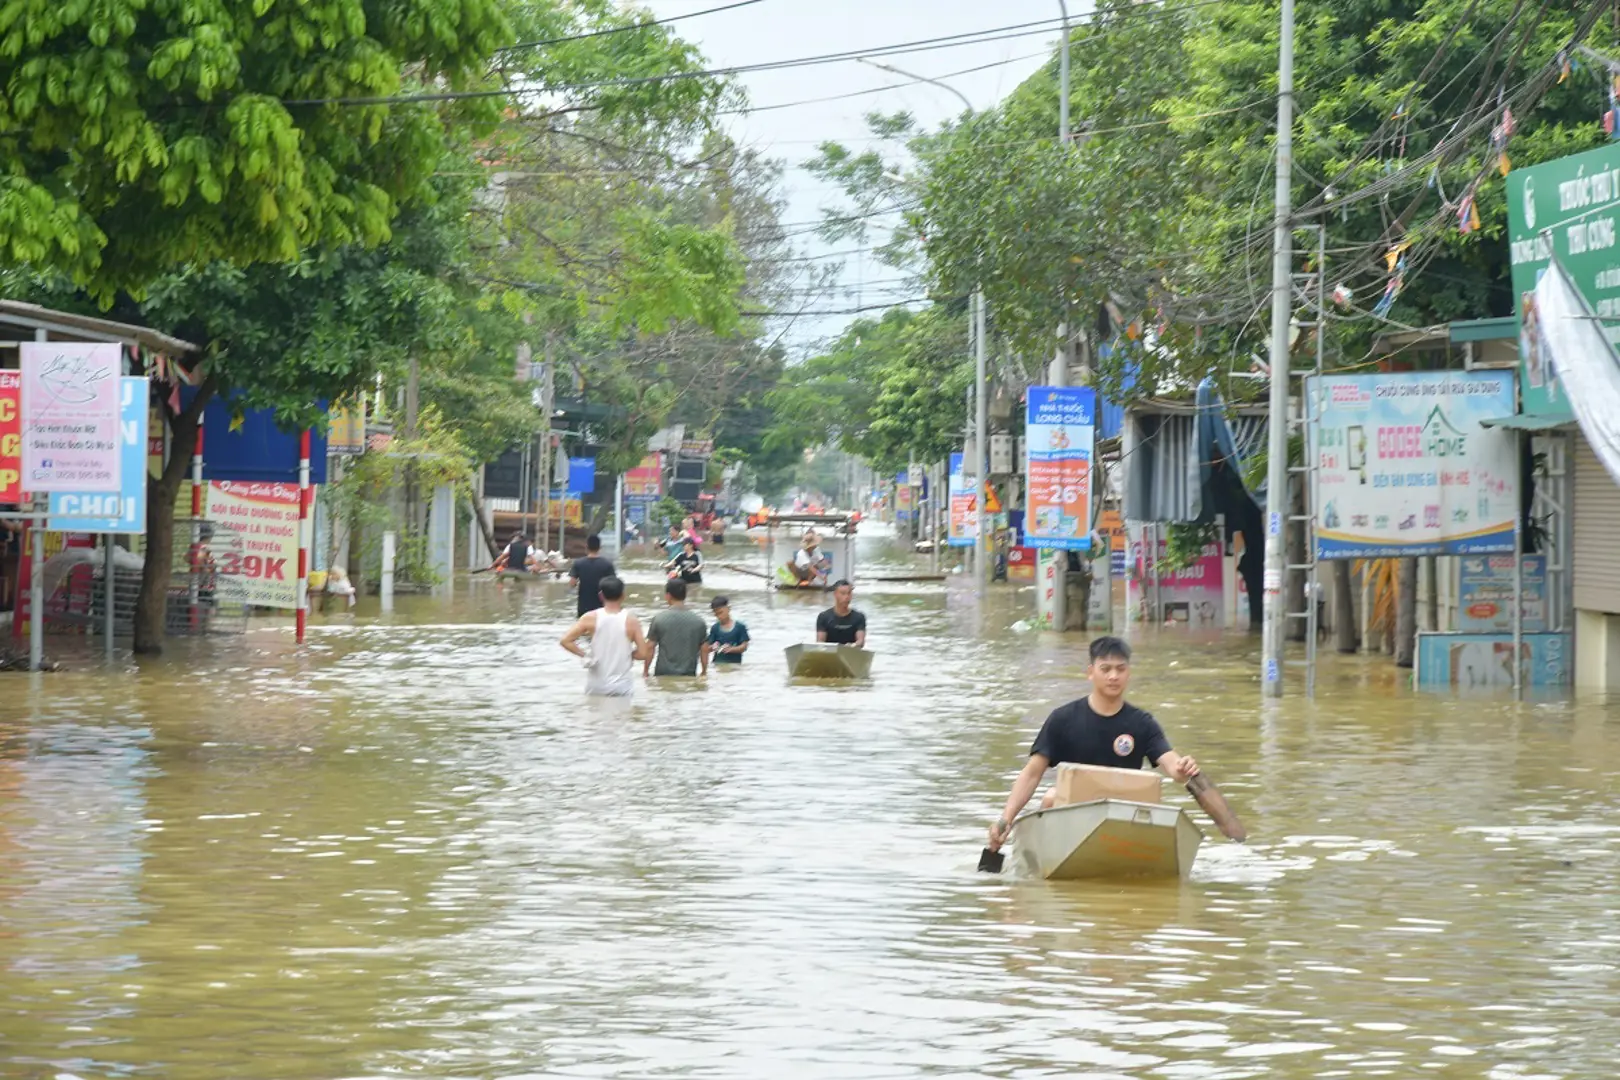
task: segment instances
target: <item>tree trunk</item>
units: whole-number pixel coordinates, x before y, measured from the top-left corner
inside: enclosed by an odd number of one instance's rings
[[[1400,559],[1397,574],[1396,620],[1394,648],[1395,663],[1398,667],[1410,668],[1414,667],[1417,603],[1417,560],[1414,556]]]
[[[1359,643],[1359,629],[1355,615],[1351,562],[1346,559],[1332,560],[1334,600],[1333,607],[1335,640],[1337,651],[1344,654],[1356,653]]]
[[[133,651],[139,655],[157,655],[162,653],[168,595],[173,569],[174,511],[180,485],[189,472],[196,445],[200,419],[205,406],[214,394],[215,384],[211,378],[204,381],[190,404],[180,414],[168,418],[171,435],[168,461],[160,477],[148,479],[146,552],[133,620]]]
[[[470,498],[475,517],[492,560],[499,556],[500,548],[495,539],[491,525],[491,518],[487,515],[484,501],[475,484],[470,491]]]

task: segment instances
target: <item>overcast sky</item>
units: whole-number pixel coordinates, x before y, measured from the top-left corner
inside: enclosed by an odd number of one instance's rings
[[[713,67],[726,67],[888,46],[1053,20],[1049,25],[1007,30],[1005,39],[878,57],[879,62],[949,83],[978,108],[991,107],[1041,66],[1058,39],[1059,0],[1006,0],[998,5],[975,0],[763,0],[747,7],[678,21],[670,29],[701,47]],[[857,150],[872,146],[863,117],[870,111],[909,111],[927,128],[962,112],[961,99],[939,87],[918,83],[858,97],[729,117],[728,126],[735,139],[787,164],[784,180],[788,224],[818,220],[822,208],[840,207],[840,193],[814,179],[800,167],[823,140],[838,140]],[[853,60],[739,76],[756,108],[902,84],[905,78]],[[859,256],[844,257],[840,284],[824,296],[798,299],[816,312],[895,302],[915,292],[894,282],[896,271]],[[840,331],[855,315],[822,313],[776,324],[795,354]],[[659,19],[721,6],[728,0],[640,0]],[[794,239],[807,256],[855,247],[849,241],[834,247],[807,233]],[[1069,0],[1071,18],[1090,10],[1090,0]],[[987,65],[996,65],[970,74],[951,74]]]

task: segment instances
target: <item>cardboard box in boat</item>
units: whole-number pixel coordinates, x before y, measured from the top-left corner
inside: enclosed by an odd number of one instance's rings
[[[1113,799],[1159,804],[1162,778],[1157,772],[1065,763],[1057,767],[1055,805],[1066,805],[1103,799]]]

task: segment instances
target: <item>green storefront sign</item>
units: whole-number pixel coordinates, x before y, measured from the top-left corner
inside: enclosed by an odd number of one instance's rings
[[[1604,324],[1609,340],[1620,345],[1620,142],[1594,150],[1510,173],[1506,181],[1512,279],[1518,315],[1522,324],[1526,294],[1531,293],[1554,254],[1598,316],[1616,321]],[[1520,380],[1523,413],[1570,416],[1569,402],[1551,372],[1529,369],[1521,349]]]

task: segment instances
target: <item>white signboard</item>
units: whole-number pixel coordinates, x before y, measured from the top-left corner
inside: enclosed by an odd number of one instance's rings
[[[22,384],[20,400],[22,489],[33,492],[114,492],[120,489],[120,378],[123,370],[120,344],[26,342],[20,346]]]
[[[52,492],[49,497],[50,518],[46,527],[54,531],[136,534],[145,533],[148,466],[149,383],[145,377],[120,378],[121,421],[120,426],[120,464],[121,486],[118,492]]]
[[[1320,419],[1309,427],[1316,468],[1317,554],[1318,559],[1483,554],[1513,551],[1515,518],[1519,508],[1519,464],[1513,432],[1483,427],[1481,421],[1515,414],[1514,375],[1503,371],[1451,372],[1318,376],[1306,391],[1309,408]]]

